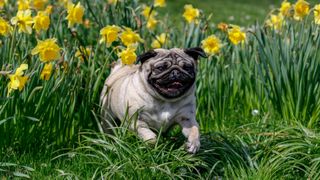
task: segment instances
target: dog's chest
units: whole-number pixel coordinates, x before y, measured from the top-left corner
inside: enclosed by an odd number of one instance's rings
[[[160,128],[164,128],[162,129],[165,130],[171,126],[178,117],[180,113],[180,110],[174,107],[170,104],[164,104],[162,105],[156,106],[152,108],[146,108],[141,114],[142,118],[146,121],[148,125],[159,130]]]

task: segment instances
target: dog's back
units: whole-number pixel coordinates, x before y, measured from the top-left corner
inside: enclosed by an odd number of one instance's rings
[[[110,128],[120,123],[119,119],[114,115],[110,109],[110,100],[108,97],[108,92],[115,82],[120,81],[128,76],[132,75],[134,73],[138,70],[138,66],[137,65],[133,65],[127,66],[129,65],[123,65],[120,60],[119,60],[111,70],[110,74],[106,80],[102,91],[100,95],[100,100],[102,119],[101,124],[104,131],[110,133]]]

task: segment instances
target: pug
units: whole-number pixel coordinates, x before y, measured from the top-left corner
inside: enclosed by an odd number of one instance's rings
[[[105,133],[116,125],[110,119],[124,120],[126,116],[131,116],[137,113],[137,120],[130,123],[128,127],[135,131],[144,141],[148,141],[155,142],[157,137],[156,132],[160,132],[160,128],[164,132],[174,125],[178,124],[182,127],[182,132],[187,139],[186,146],[188,152],[195,153],[200,149],[200,139],[199,126],[196,120],[196,99],[195,95],[196,85],[197,60],[199,56],[207,57],[202,48],[196,48],[180,49],[176,48],[170,49],[157,49],[151,50],[137,57],[139,64],[131,65],[122,65],[120,61],[113,67],[109,76],[106,80],[100,98],[103,119],[101,123]]]

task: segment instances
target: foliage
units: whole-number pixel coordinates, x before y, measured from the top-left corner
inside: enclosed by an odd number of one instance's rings
[[[196,4],[185,6],[185,12],[181,9],[179,21],[169,21],[169,15],[156,15],[164,9],[147,2],[148,6],[138,1],[114,1],[110,2],[82,0],[69,7],[61,1],[44,1],[47,8],[40,11],[32,0],[28,11],[23,13],[22,7],[19,3],[19,11],[15,1],[5,1],[0,14],[0,55],[0,176],[29,178],[38,177],[45,178],[51,171],[55,172],[52,178],[116,178],[161,179],[318,179],[320,175],[319,125],[320,113],[320,63],[319,58],[320,35],[315,13],[310,5],[311,11],[305,11],[297,18],[294,2],[285,15],[280,9],[273,10],[267,17],[266,23],[244,28],[229,24],[221,24],[217,26],[211,22],[214,17],[197,8]],[[201,46],[208,52],[208,59],[198,59],[197,90],[197,116],[202,132],[200,152],[194,156],[184,152],[184,139],[178,130],[173,130],[169,136],[159,136],[157,143],[153,146],[140,140],[125,127],[120,127],[112,134],[99,134],[99,97],[105,78],[109,75],[110,68],[119,56],[125,56],[126,64],[132,64],[137,55],[153,46],[166,48],[179,47],[183,48]],[[38,14],[44,17],[44,23],[30,29],[32,24],[31,19]],[[37,157],[34,161],[35,153],[42,153],[44,157]],[[51,152],[65,147],[62,151],[55,151],[53,160]],[[310,9],[303,1],[303,10]],[[112,30],[112,37],[106,37]]]

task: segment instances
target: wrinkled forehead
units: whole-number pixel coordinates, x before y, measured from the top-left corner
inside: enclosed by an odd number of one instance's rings
[[[180,61],[185,61],[194,62],[194,60],[181,49],[175,48],[171,49],[156,49],[153,51],[157,52],[157,56],[154,57],[154,60],[158,61],[162,60],[171,61],[178,63]]]

